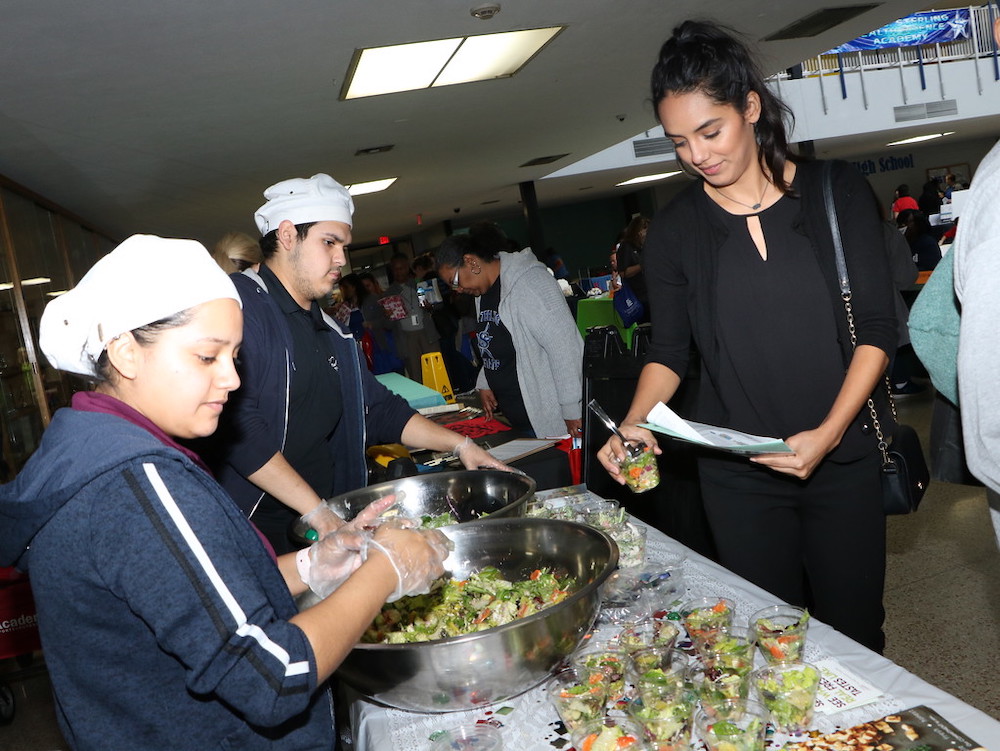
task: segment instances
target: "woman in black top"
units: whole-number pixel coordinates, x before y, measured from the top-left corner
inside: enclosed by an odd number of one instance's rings
[[[686,171],[698,179],[654,219],[643,254],[653,322],[653,341],[622,433],[655,446],[653,435],[637,426],[657,402],[671,399],[686,371],[689,343],[693,338],[703,361],[697,420],[783,438],[794,452],[750,457],[708,451],[698,460],[702,492],[721,563],[792,604],[805,605],[818,617],[870,647],[880,651],[885,551],[878,454],[866,403],[874,391],[884,430],[892,422],[878,389],[897,336],[890,279],[879,221],[865,180],[844,162],[833,164],[834,191],[852,285],[857,348],[852,348],[844,304],[839,294],[833,245],[823,203],[820,164],[801,162],[789,153],[783,119],[790,112],[769,90],[746,45],[713,25],[684,22],[664,45],[652,76],[652,94],[660,121]],[[601,463],[620,481],[621,442],[614,437],[598,453]]]
[[[645,244],[649,221],[647,217],[637,215],[629,223],[624,231],[622,239],[618,246],[615,254],[618,272],[622,281],[628,285],[645,308],[640,322],[649,321],[649,303],[642,258],[642,251]]]

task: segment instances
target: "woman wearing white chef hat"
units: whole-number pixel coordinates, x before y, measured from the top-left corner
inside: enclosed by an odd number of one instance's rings
[[[41,320],[40,345],[53,366],[95,379],[96,391],[75,393],[71,408],[58,410],[38,449],[13,483],[0,488],[0,565],[14,565],[30,574],[38,612],[38,622],[64,735],[73,748],[333,748],[335,740],[331,699],[321,687],[387,599],[422,591],[440,574],[448,543],[441,533],[380,527],[374,534],[348,526],[299,555],[283,556],[275,566],[272,553],[198,457],[175,440],[212,434],[229,395],[240,383],[234,364],[242,334],[241,302],[231,281],[198,242],[136,235],[98,262],[73,290],[49,303]],[[292,597],[310,586],[327,599],[299,614]]]

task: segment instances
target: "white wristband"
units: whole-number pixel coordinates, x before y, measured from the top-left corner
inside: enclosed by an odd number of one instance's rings
[[[299,576],[303,583],[309,585],[309,575],[311,568],[310,547],[306,547],[298,551],[296,555],[296,565]]]

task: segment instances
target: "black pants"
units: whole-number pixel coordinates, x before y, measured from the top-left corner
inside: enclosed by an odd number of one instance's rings
[[[699,466],[704,502],[721,564],[791,604],[808,607],[814,616],[879,653],[884,647],[882,598],[885,574],[885,519],[882,509],[879,460],[874,450],[870,456],[842,465],[825,460],[808,480],[803,481],[734,459],[700,459]]]

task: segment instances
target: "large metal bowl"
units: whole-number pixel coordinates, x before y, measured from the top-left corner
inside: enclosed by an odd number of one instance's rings
[[[616,568],[619,549],[610,537],[594,528],[572,522],[538,518],[498,518],[453,525],[442,530],[456,545],[446,561],[446,569],[460,579],[489,566],[497,567],[508,580],[527,579],[536,568],[547,567],[576,579],[581,588],[561,603],[505,625],[467,635],[414,644],[360,644],[351,651],[336,673],[343,681],[368,698],[399,709],[433,713],[466,710],[506,700],[520,694],[541,682],[579,643],[592,626],[601,603],[601,585]]]
[[[393,493],[401,497],[398,503],[402,515],[418,518],[424,515],[435,516],[449,511],[461,523],[487,516],[493,517],[520,516],[527,502],[534,494],[536,482],[527,475],[499,470],[462,470],[424,474],[376,484],[333,497],[326,503],[344,519],[350,520],[371,503]],[[304,536],[309,528],[298,519],[291,528],[292,537],[305,544],[309,542]]]

